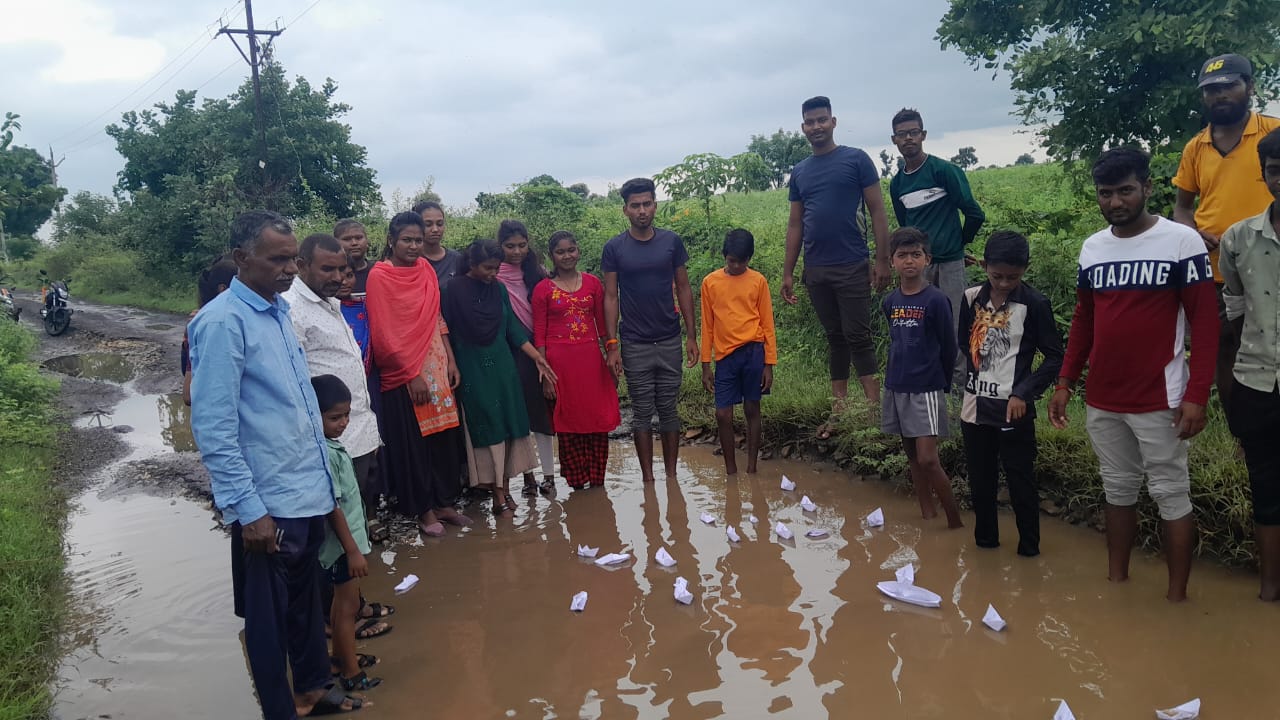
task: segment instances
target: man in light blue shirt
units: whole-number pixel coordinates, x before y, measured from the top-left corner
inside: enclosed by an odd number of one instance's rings
[[[278,294],[289,288],[297,271],[298,245],[288,221],[269,211],[251,211],[238,216],[231,225],[232,256],[239,270],[229,289],[203,308],[189,326],[192,367],[192,430],[210,475],[214,499],[227,521],[239,526],[244,548],[245,648],[265,719],[293,720],[329,704],[351,709],[359,702],[332,689],[318,581],[318,550],[325,534],[325,517],[334,507],[322,423],[306,360],[289,318],[288,305]],[[292,670],[293,692],[287,675]]]

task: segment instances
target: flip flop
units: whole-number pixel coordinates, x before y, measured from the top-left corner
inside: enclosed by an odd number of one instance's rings
[[[375,619],[388,617],[395,614],[396,608],[390,604],[386,605],[376,602],[363,603],[357,618],[362,620],[367,619]],[[370,611],[366,614],[366,609]]]
[[[363,697],[348,695],[338,682],[326,686],[327,692],[311,709],[307,716],[308,717],[350,713],[361,709],[367,702]],[[350,709],[343,707],[343,703],[350,703]]]
[[[362,653],[357,653],[357,664],[359,669],[364,670],[375,666],[380,663],[380,659],[374,655]],[[331,667],[340,667],[341,663],[337,657],[330,656]]]
[[[357,691],[355,690],[364,691],[372,689],[383,683],[381,678],[369,678],[363,670],[355,676],[349,679],[338,675],[338,680],[346,692]]]
[[[387,541],[390,536],[389,528],[380,521],[375,519],[369,522],[367,526],[368,535],[370,542],[379,543]]]
[[[357,626],[355,634],[357,639],[364,640],[382,636],[392,631],[392,626],[377,618],[369,618]],[[379,625],[383,627],[379,630],[375,630]]]

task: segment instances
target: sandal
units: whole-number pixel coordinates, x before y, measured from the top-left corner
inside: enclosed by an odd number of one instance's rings
[[[366,699],[358,696],[348,695],[338,682],[326,686],[327,692],[315,704],[307,715],[308,717],[338,714],[343,714],[359,710],[367,703]],[[343,704],[349,704],[350,708],[344,708]]]
[[[357,690],[366,691],[376,687],[381,684],[382,678],[369,678],[363,670],[355,676],[350,678],[338,676],[338,680],[345,691],[349,692]]]
[[[390,605],[384,605],[378,602],[365,602],[362,596],[361,600],[362,602],[357,618],[362,620],[388,617],[395,614],[396,610],[394,606]]]
[[[381,636],[391,632],[392,626],[376,618],[370,618],[356,627],[356,639],[362,640],[369,639]]]
[[[537,486],[540,493],[546,496],[552,495],[555,491],[555,481],[553,476],[545,476],[544,481]]]
[[[536,484],[531,476],[526,476],[522,490],[522,495],[528,497],[535,497],[538,493],[538,485]]]
[[[512,496],[509,492],[504,491],[505,502],[504,503],[505,508],[513,512],[517,511],[517,506]]]

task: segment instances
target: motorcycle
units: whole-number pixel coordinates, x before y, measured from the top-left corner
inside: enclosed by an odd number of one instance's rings
[[[0,312],[14,321],[18,322],[21,312],[21,308],[16,305],[13,294],[15,288],[8,288],[0,287]]]
[[[42,305],[40,313],[42,318],[45,331],[51,336],[59,336],[69,328],[73,311],[68,307],[69,301],[69,292],[66,281],[51,281],[46,272],[42,269],[39,274],[41,282]]]

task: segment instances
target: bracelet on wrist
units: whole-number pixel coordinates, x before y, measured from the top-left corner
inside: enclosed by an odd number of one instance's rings
[[[617,338],[611,338],[605,341],[605,346],[606,350],[616,347],[621,343]]]

